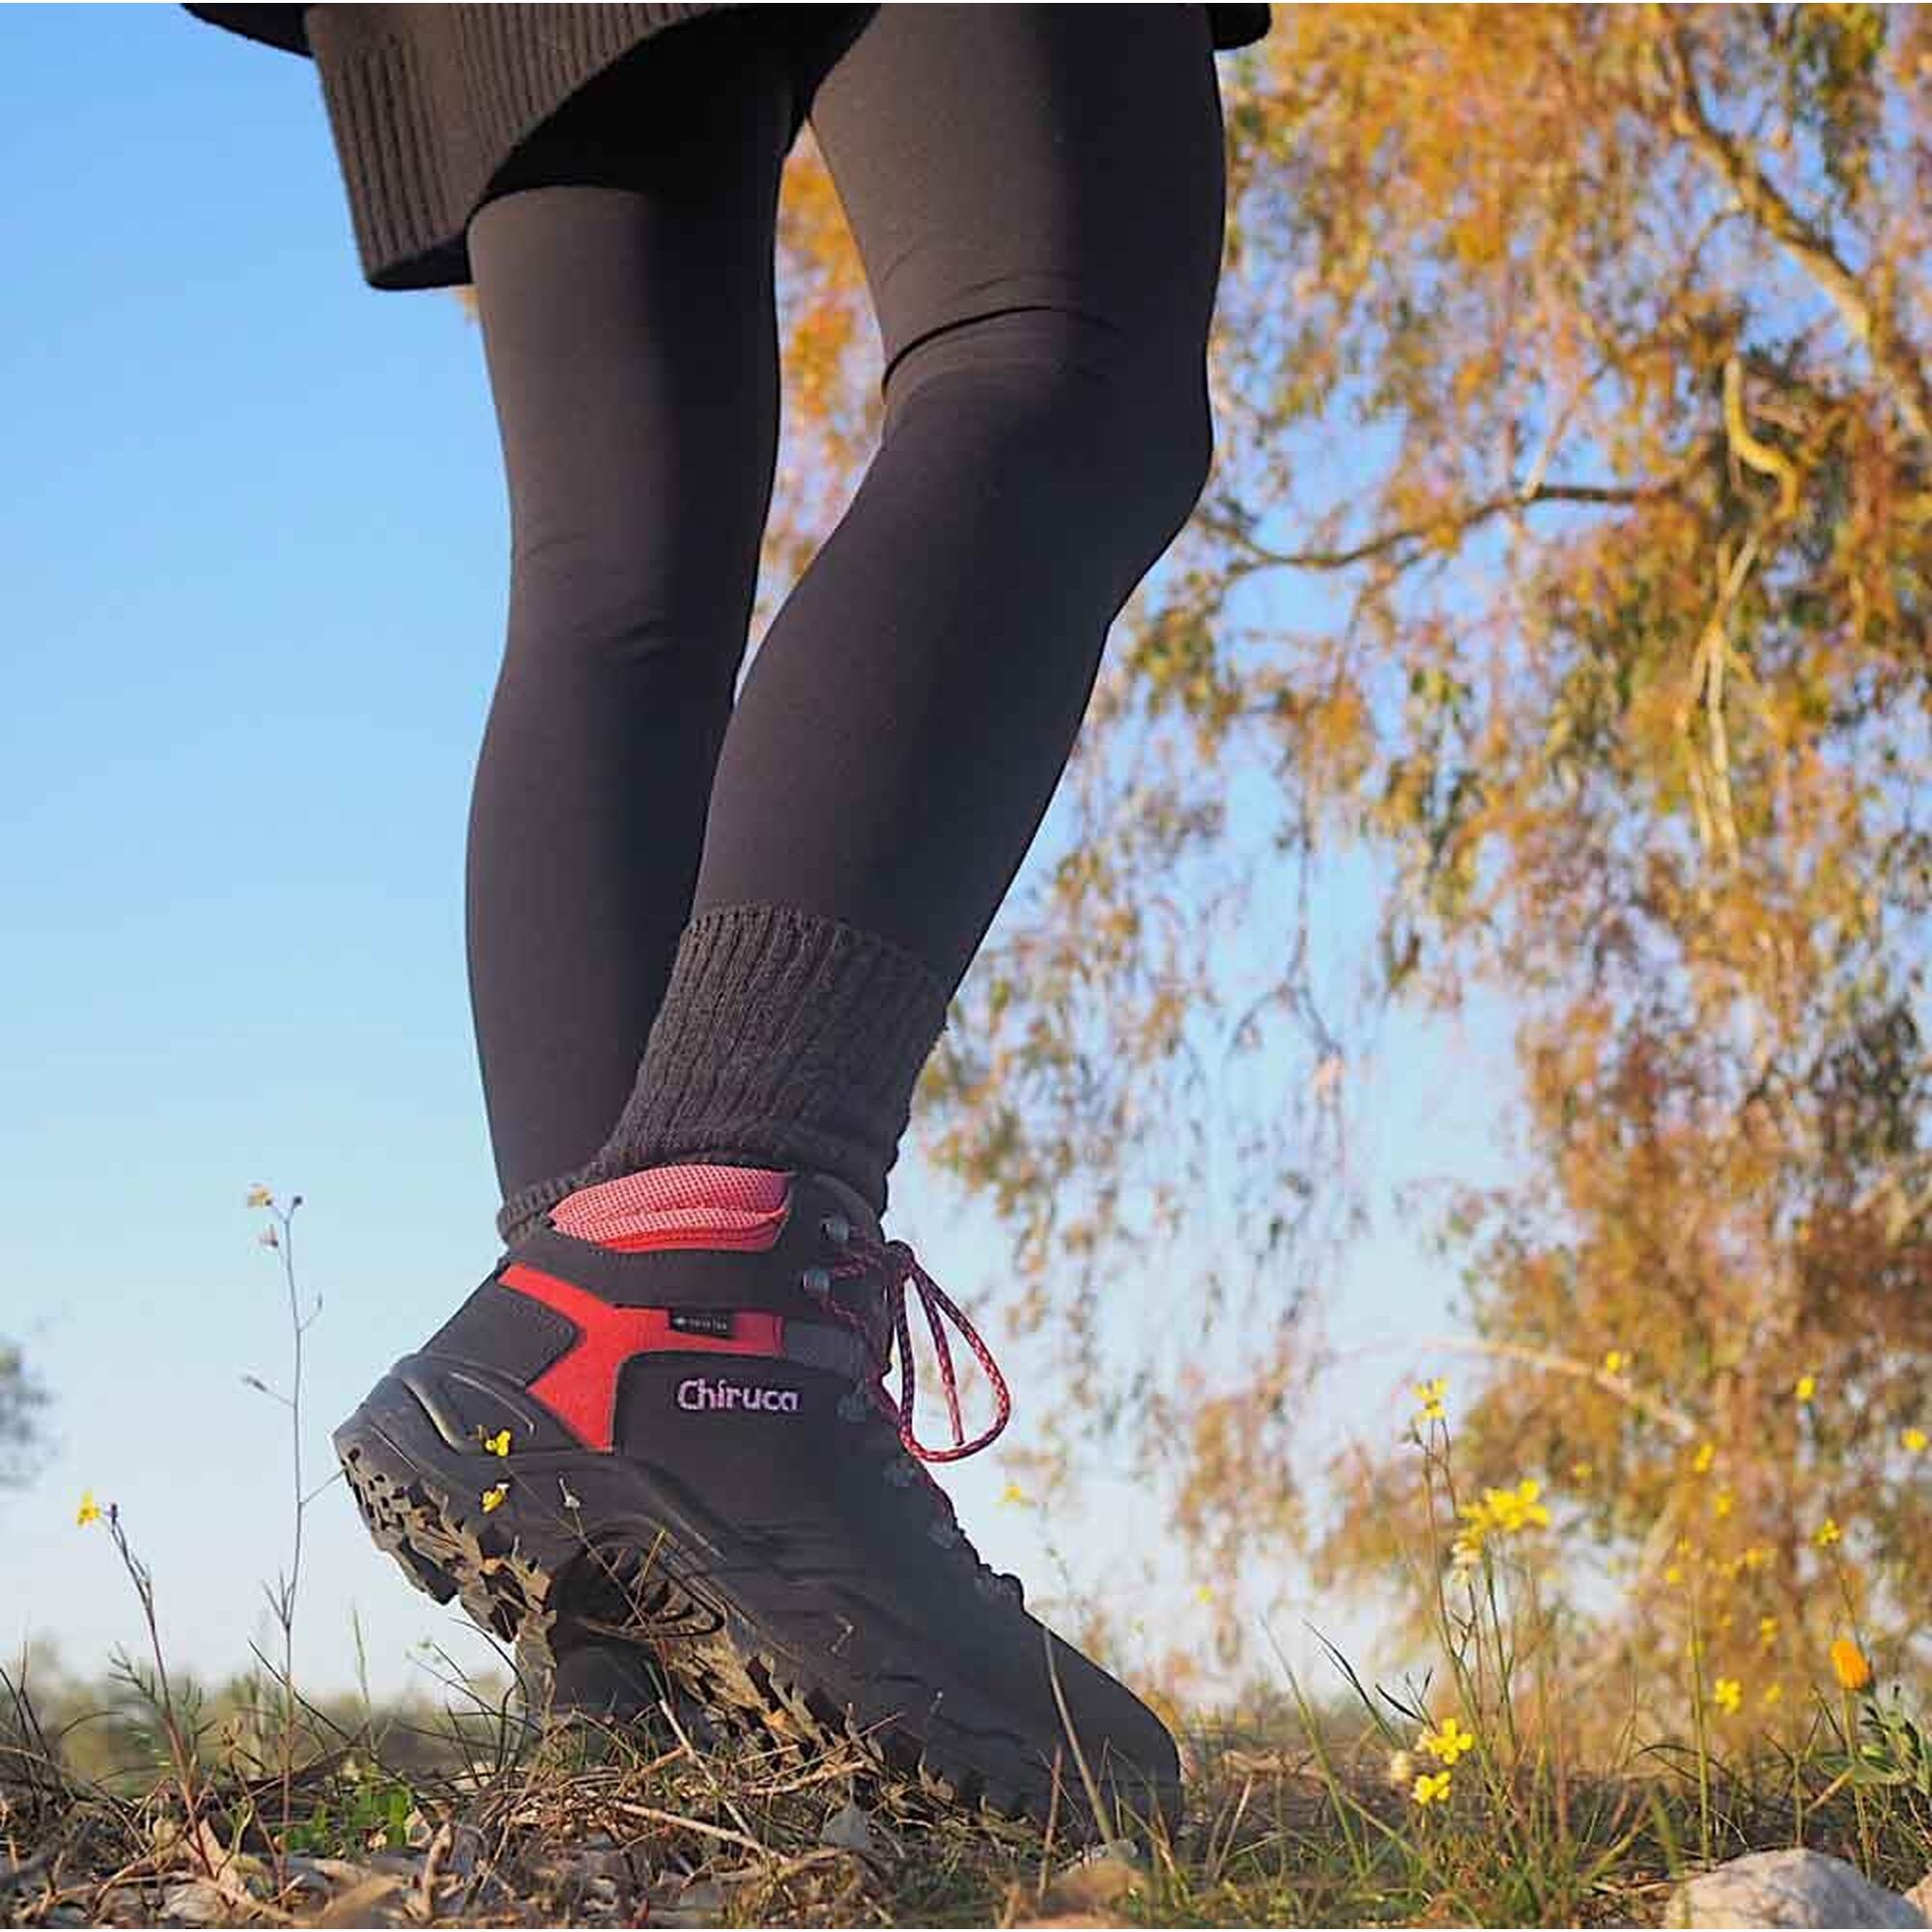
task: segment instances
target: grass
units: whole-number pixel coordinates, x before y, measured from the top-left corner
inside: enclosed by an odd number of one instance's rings
[[[112,1764],[90,1776],[74,1764],[73,1728],[88,1719],[70,1686],[58,1719],[40,1710],[33,1688],[10,1672],[0,1767],[0,1836],[14,1871],[0,1909],[13,1924],[147,1924],[185,1913],[193,1922],[987,1925],[1055,1920],[1130,1924],[1657,1924],[1673,1880],[1713,1859],[1792,1843],[1795,1814],[1810,1846],[1838,1854],[1898,1889],[1918,1880],[1928,1861],[1927,1811],[1887,1789],[1862,1821],[1829,1754],[1697,1766],[1666,1757],[1612,1775],[1557,1774],[1548,1755],[1529,1754],[1493,1786],[1476,1781],[1427,1807],[1392,1781],[1381,1727],[1331,1703],[1279,1728],[1185,1725],[1193,1803],[1178,1841],[1130,1828],[1127,1844],[1094,1856],[1032,1828],[990,1828],[879,1786],[853,1753],[808,1758],[772,1740],[696,1750],[670,1727],[542,1726],[525,1719],[494,1685],[461,1687],[444,1706],[332,1713],[299,1698],[292,1736],[284,1731],[279,1686],[257,1677],[214,1705],[178,1685],[174,1720],[192,1769],[182,1776],[161,1711],[124,1703]]]
[[[1748,1851],[1801,1845],[1840,1856],[1877,1882],[1902,1891],[1932,1867],[1932,1752],[1898,1689],[1882,1691],[1854,1642],[1836,1643],[1804,1722],[1752,1729],[1730,1680],[1706,1681],[1693,1598],[1675,1730],[1567,1694],[1557,1618],[1548,1609],[1538,1534],[1548,1521],[1533,1483],[1456,1507],[1447,1424],[1433,1399],[1415,1435],[1424,1480],[1441,1487],[1444,1531],[1460,1518],[1451,1562],[1417,1565],[1435,1626],[1442,1688],[1372,1688],[1335,1652],[1336,1690],[1318,1701],[1283,1664],[1282,1683],[1234,1712],[1165,1713],[1182,1744],[1190,1804],[1178,1835],[1124,1818],[1111,1845],[1081,1853],[1064,1832],[966,1818],[877,1775],[850,1746],[829,1755],[773,1735],[696,1748],[669,1710],[631,1726],[544,1723],[518,1704],[509,1676],[469,1680],[450,1662],[443,1702],[308,1697],[291,1672],[302,1515],[313,1495],[294,1469],[294,1560],[273,1591],[281,1654],[213,1692],[168,1672],[149,1577],[118,1510],[84,1499],[79,1518],[112,1539],[147,1628],[145,1657],[122,1656],[106,1687],[45,1680],[27,1661],[0,1674],[0,1922],[22,1925],[192,1923],[305,1924],[1657,1924],[1680,1878]],[[263,1238],[284,1261],[293,1347],[286,1403],[299,1443],[301,1313],[289,1238],[297,1199]]]

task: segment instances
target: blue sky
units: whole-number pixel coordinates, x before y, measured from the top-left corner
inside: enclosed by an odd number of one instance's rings
[[[313,1482],[328,1472],[327,1434],[393,1357],[415,1345],[495,1263],[497,1197],[467,1000],[461,881],[469,785],[504,629],[509,521],[479,332],[448,294],[371,292],[361,281],[326,118],[309,63],[209,29],[171,5],[9,5],[0,14],[8,187],[0,221],[14,299],[0,306],[13,490],[0,542],[6,588],[4,750],[11,942],[0,952],[0,1033],[10,1103],[0,1121],[0,1186],[11,1245],[0,1316],[54,1396],[51,1457],[29,1489],[0,1495],[0,1651],[41,1634],[82,1672],[140,1636],[135,1605],[104,1538],[72,1525],[82,1487],[119,1503],[155,1577],[171,1658],[214,1676],[243,1665],[287,1545],[289,1472],[284,1418],[241,1377],[281,1378],[287,1346],[280,1269],[243,1198],[253,1182],[307,1198],[296,1220],[298,1275],[326,1304],[310,1337],[305,1450]],[[1363,1079],[1364,1158],[1380,1180],[1502,1172],[1487,1136],[1506,1073],[1494,1026],[1463,1034],[1401,1022]],[[353,1607],[377,1691],[426,1682],[410,1647],[431,1635],[469,1662],[488,1655],[371,1548],[339,1484],[310,1509],[299,1668],[318,1690],[351,1682]],[[1383,1218],[1332,1289],[1329,1330],[1341,1346],[1444,1326],[1445,1275]],[[953,1293],[997,1307],[1000,1231],[908,1151],[894,1179],[894,1227]],[[1039,1524],[1000,1501],[1002,1443],[947,1478],[985,1556],[1053,1589]],[[1311,1454],[1344,1428],[1398,1429],[1401,1350],[1357,1360],[1309,1425]],[[1137,1494],[1105,1475],[1056,1541],[1079,1577],[1100,1579],[1123,1553],[1109,1538],[1149,1520]],[[1292,1659],[1312,1657],[1299,1615],[1367,1646],[1373,1626],[1327,1612],[1293,1575],[1248,1579]],[[1186,1639],[1207,1625],[1177,1555],[1146,1612]],[[1360,936],[1338,879],[1326,974],[1347,984]],[[1051,1392],[1020,1377],[1015,1441]]]

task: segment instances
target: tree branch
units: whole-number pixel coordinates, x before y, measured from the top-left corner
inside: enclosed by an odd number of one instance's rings
[[[1258,563],[1288,568],[1330,570],[1342,569],[1448,531],[1465,531],[1493,517],[1545,503],[1633,504],[1674,495],[1681,485],[1679,476],[1652,483],[1630,486],[1556,483],[1509,492],[1442,515],[1386,530],[1348,548],[1280,552],[1256,542],[1246,529],[1212,511],[1198,511],[1196,521],[1210,532],[1238,541]]]
[[[1663,61],[1671,93],[1669,125],[1732,191],[1745,213],[1778,243],[1829,297],[1855,340],[1864,346],[1901,415],[1919,439],[1932,443],[1932,387],[1913,347],[1890,316],[1881,311],[1825,237],[1804,218],[1737,140],[1720,130],[1710,119],[1696,86],[1689,30],[1675,18],[1663,45],[1670,51]]]
[[[1387,1338],[1364,1343],[1336,1356],[1336,1360],[1348,1360],[1365,1354],[1401,1349],[1422,1353],[1433,1351],[1472,1354],[1512,1361],[1588,1383],[1670,1430],[1682,1440],[1694,1440],[1701,1432],[1697,1420],[1680,1407],[1633,1384],[1627,1377],[1557,1351],[1467,1336],[1425,1335]]]

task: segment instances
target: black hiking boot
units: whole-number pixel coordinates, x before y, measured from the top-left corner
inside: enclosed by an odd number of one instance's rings
[[[621,1714],[654,1704],[654,1670],[728,1730],[755,1721],[792,1745],[856,1743],[875,1766],[949,1803],[1043,1821],[1050,1807],[1084,1836],[1095,1829],[1079,1761],[1099,1788],[1105,1835],[1128,1813],[1179,1826],[1179,1783],[1175,1742],[1145,1704],[1025,1611],[1019,1582],[981,1562],[921,1461],[952,1461],[986,1446],[1010,1413],[1005,1380],[972,1325],[848,1186],[828,1175],[794,1173],[766,1215],[683,1213],[679,1230],[605,1243],[562,1233],[551,1218],[512,1247],[449,1323],[381,1380],[332,1440],[370,1530],[418,1585],[513,1644],[527,1692]],[[907,1286],[920,1293],[944,1378],[955,1443],[935,1451],[915,1440]],[[939,1313],[954,1321],[989,1377],[1001,1408],[993,1429],[967,1444]],[[895,1339],[900,1360],[898,1401],[885,1387]]]

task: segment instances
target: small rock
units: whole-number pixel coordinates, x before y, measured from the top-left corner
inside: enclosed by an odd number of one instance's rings
[[[466,1879],[472,1875],[486,1847],[485,1833],[477,1827],[468,1823],[456,1823],[445,1868],[451,1875]]]
[[[603,1845],[573,1846],[555,1853],[535,1866],[536,1874],[543,1882],[574,1889],[603,1882],[630,1882],[633,1870],[632,1861],[623,1850],[611,1847],[608,1841]]]
[[[671,1894],[669,1902],[661,1903],[655,1898],[650,1901],[648,1918],[650,1925],[676,1928],[709,1927],[721,1924],[727,1898],[724,1887],[712,1879],[690,1883]]]
[[[858,1804],[849,1802],[828,1818],[819,1836],[824,1845],[856,1853],[881,1867],[890,1868],[903,1858],[903,1849],[897,1839]]]
[[[159,1918],[165,1922],[199,1925],[227,1923],[233,1899],[206,1879],[196,1879],[167,1886],[163,1893]]]
[[[138,1928],[152,1924],[154,1916],[148,1908],[140,1887],[131,1883],[111,1887],[99,1902],[95,1923],[120,1927]]]
[[[50,1851],[43,1849],[33,1854],[20,1862],[0,1865],[0,1896],[17,1888],[23,1888],[50,1864],[52,1856]]]
[[[615,1916],[620,1908],[621,1896],[615,1880],[608,1876],[599,1876],[590,1880],[577,1903],[576,1912],[585,1918],[608,1918]]]
[[[1871,1883],[1845,1861],[1808,1850],[1792,1849],[1747,1855],[1681,1884],[1666,1905],[1662,1922],[1671,1927],[1925,1927],[1927,1919],[1913,1901]]]
[[[1115,1922],[1106,1912],[1142,1883],[1146,1865],[1136,1845],[1123,1838],[1094,1845],[1055,1878],[1037,1907],[1037,1917],[1027,1923],[1101,1924]]]
[[[406,1883],[418,1873],[423,1863],[423,1855],[418,1852],[385,1849],[365,1855],[363,1862],[369,1873],[386,1874]]]

